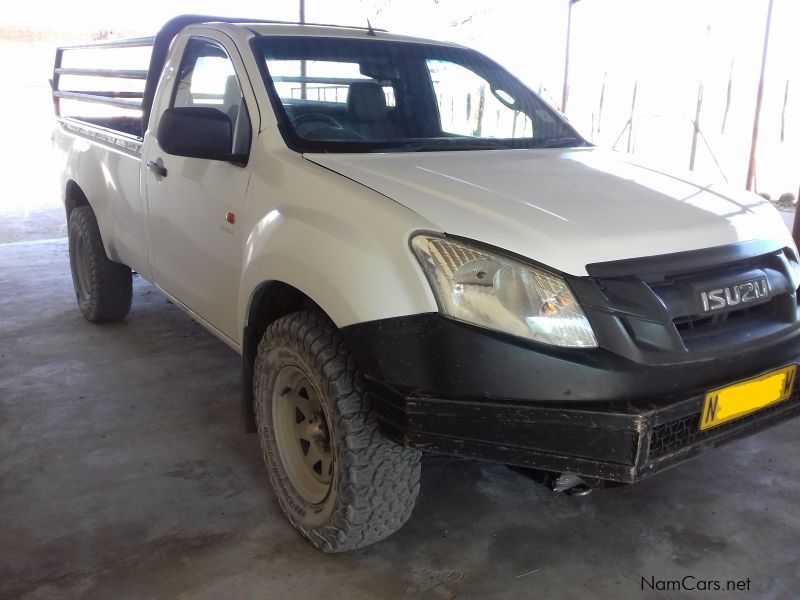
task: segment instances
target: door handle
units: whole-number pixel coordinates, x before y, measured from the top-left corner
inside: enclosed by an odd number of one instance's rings
[[[161,177],[167,177],[167,169],[153,160],[149,160],[146,164],[148,170],[152,171],[157,175]]]

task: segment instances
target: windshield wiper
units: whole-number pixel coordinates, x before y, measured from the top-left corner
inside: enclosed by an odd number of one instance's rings
[[[484,139],[458,138],[440,138],[427,141],[398,145],[392,149],[420,152],[427,151],[450,150],[474,150],[497,149],[504,149],[508,147],[503,144],[495,141]]]
[[[536,147],[545,148],[562,148],[580,146],[586,145],[584,141],[573,136],[564,136],[566,137],[548,138],[540,140],[536,140]]]
[[[508,149],[573,147],[586,145],[585,141],[573,136],[533,139],[514,139],[501,141],[492,139],[463,137],[453,138],[432,138],[420,141],[419,139],[412,141],[405,142],[401,139],[393,140],[389,143],[382,143],[372,149],[373,152],[393,151],[419,152]]]

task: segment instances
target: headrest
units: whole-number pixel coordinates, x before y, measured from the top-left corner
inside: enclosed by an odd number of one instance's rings
[[[360,122],[371,122],[380,120],[386,117],[387,110],[386,101],[383,89],[376,81],[359,81],[350,83],[347,101],[347,108],[348,116],[355,121]]]
[[[242,96],[236,76],[233,74],[227,77],[225,87],[223,104],[228,107],[239,104]]]

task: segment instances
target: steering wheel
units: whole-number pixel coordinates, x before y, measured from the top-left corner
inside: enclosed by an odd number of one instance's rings
[[[335,119],[328,115],[320,113],[309,113],[297,117],[291,120],[296,129],[297,133],[303,137],[310,140],[362,140],[366,138],[359,133],[345,128]],[[311,126],[310,123],[317,123],[317,126]]]
[[[299,129],[302,125],[312,123],[323,123],[331,127],[339,129],[343,129],[341,124],[331,116],[320,113],[306,113],[308,114],[301,115],[291,120],[292,123],[297,130],[298,128],[298,133],[302,134]],[[309,129],[306,133],[313,131],[313,129]]]

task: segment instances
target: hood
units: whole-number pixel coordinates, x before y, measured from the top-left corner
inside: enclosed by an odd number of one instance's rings
[[[305,154],[307,159],[358,182],[407,207],[448,233],[483,242],[527,257],[571,275],[587,275],[586,264],[695,250],[753,240],[775,239],[776,247],[792,246],[791,235],[773,205],[756,195],[685,176],[677,177],[628,161],[616,154],[591,148],[551,149],[389,153],[383,154]]]

